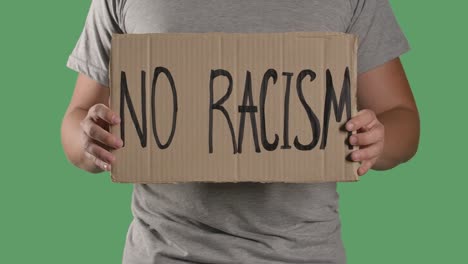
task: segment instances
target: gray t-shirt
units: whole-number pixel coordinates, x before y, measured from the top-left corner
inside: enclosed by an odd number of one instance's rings
[[[256,263],[346,263],[345,251],[341,239],[341,227],[338,210],[338,196],[335,183],[312,184],[278,183],[181,183],[177,184],[134,184],[132,210],[134,217],[128,231],[123,256],[123,263],[129,264],[146,263]],[[409,50],[409,45],[396,20],[387,0],[185,0],[94,0],[91,5],[84,29],[66,65],[70,68],[82,73],[107,86],[111,33],[195,32],[273,32],[296,31],[326,31],[345,32],[358,35],[360,41],[358,55],[358,72],[363,73],[396,57]]]

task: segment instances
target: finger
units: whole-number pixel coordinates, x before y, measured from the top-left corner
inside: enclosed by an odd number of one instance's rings
[[[107,163],[97,158],[93,155],[87,152],[85,152],[85,153],[87,157],[88,158],[93,161],[94,164],[100,168],[105,171],[110,171],[111,167],[110,164]]]
[[[102,143],[107,146],[115,148],[119,148],[122,147],[123,143],[121,139],[107,131],[89,119],[85,119],[82,124],[83,131],[91,138],[96,140]]]
[[[367,160],[362,162],[360,167],[358,169],[358,175],[361,176],[365,174],[371,169],[375,162],[375,159],[371,159],[373,160]]]
[[[384,136],[383,125],[379,124],[374,127],[370,130],[365,132],[359,133],[352,135],[349,137],[349,141],[352,145],[361,146],[369,145],[373,144],[382,140]]]
[[[353,131],[357,130],[361,128],[365,128],[370,129],[375,123],[375,121],[378,121],[374,112],[370,110],[366,109],[360,111],[357,115],[350,119],[346,124],[346,129],[349,131]]]
[[[361,161],[368,160],[374,158],[375,158],[381,153],[382,149],[382,144],[377,143],[379,144],[375,144],[365,147],[366,148],[361,148],[352,152],[351,155],[351,159],[354,161]]]
[[[105,149],[91,141],[88,141],[85,145],[85,153],[88,153],[98,159],[108,164],[114,163],[115,159],[114,155]]]
[[[89,109],[89,113],[92,119],[96,121],[98,117],[99,118],[110,124],[117,124],[121,121],[120,120],[119,116],[107,107],[106,105],[102,104],[97,104],[95,105]]]

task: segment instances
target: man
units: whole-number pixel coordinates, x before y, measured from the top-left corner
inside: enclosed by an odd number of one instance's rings
[[[413,96],[398,56],[409,50],[408,42],[400,29],[387,0],[296,0],[292,1],[270,0],[191,0],[93,0],[84,29],[66,65],[79,73],[73,96],[63,121],[62,130],[63,147],[70,161],[84,170],[95,173],[110,169],[116,161],[109,149],[122,147],[122,141],[107,132],[108,126],[119,124],[119,117],[109,109],[108,67],[111,33],[196,32],[274,32],[297,31],[332,31],[356,34],[359,38],[358,65],[358,114],[348,121],[346,128],[357,133],[348,140],[361,148],[352,153],[352,159],[362,162],[357,174],[364,175],[369,169],[382,170],[389,169],[410,159],[416,153],[419,137],[419,118]],[[307,184],[265,183],[185,183],[181,184],[134,184],[132,204],[133,220],[129,228],[122,261],[127,264],[143,263],[346,263],[345,251],[341,239],[340,221],[338,211],[338,196],[335,183]]]

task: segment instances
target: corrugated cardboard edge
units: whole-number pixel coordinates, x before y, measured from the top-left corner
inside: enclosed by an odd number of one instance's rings
[[[180,36],[186,36],[219,35],[242,35],[246,36],[251,35],[260,35],[279,34],[296,35],[299,37],[305,37],[309,38],[314,37],[321,38],[329,36],[331,37],[336,36],[351,36],[357,40],[357,35],[348,33],[340,32],[324,32],[296,31],[289,31],[285,32],[257,32],[259,33],[251,32],[198,32],[200,33],[192,32],[178,32],[170,33],[166,32],[156,33],[112,33],[111,44],[111,51],[112,49],[112,44],[118,39],[122,39],[135,37],[135,36],[143,38],[145,37],[149,37],[153,35]],[[109,75],[110,77],[110,70]]]
[[[359,39],[357,35],[353,34],[348,34],[352,36],[353,36],[354,42],[353,46],[353,50],[354,54],[353,55],[356,59],[354,60],[353,71],[352,76],[355,76],[354,85],[355,89],[355,93],[353,95],[353,100],[356,104],[356,107],[352,107],[352,111],[351,116],[354,117],[357,113],[358,112],[357,107],[357,93],[358,87],[357,83],[358,75],[358,64],[357,66],[358,57]],[[354,179],[347,182],[354,182],[359,181],[360,176],[358,175],[357,171],[361,163],[357,162],[351,162],[353,163],[353,167]],[[353,151],[357,150],[358,148],[359,147],[353,146]],[[352,134],[357,134],[357,132],[353,130]],[[345,182],[347,181],[342,181]]]
[[[196,36],[202,34],[209,34],[222,35],[226,34],[233,35],[231,34],[244,35],[253,35],[277,33],[298,34],[298,37],[318,37],[322,38],[328,36],[351,36],[354,40],[353,56],[355,57],[352,76],[355,76],[354,81],[355,93],[353,94],[354,100],[357,105],[357,77],[358,79],[357,67],[359,40],[358,35],[341,32],[326,32],[292,31],[286,32],[233,32],[235,33],[227,32],[176,32],[172,33],[168,32],[140,33],[123,34],[119,33],[112,33],[111,44],[108,75],[109,77],[109,88],[111,93],[112,81],[112,54],[114,49],[112,48],[117,40],[123,38],[128,38],[134,36],[149,37],[156,34],[163,35],[191,35]],[[244,182],[267,183],[316,183],[337,182],[336,180],[322,181],[317,180],[317,181],[292,182],[280,181],[269,181],[265,182],[261,181],[241,181]],[[353,179],[341,179],[340,182],[354,182],[359,181],[360,176],[358,175],[357,171],[360,166],[359,162],[353,162]],[[115,178],[112,169],[110,172],[112,182],[117,183],[149,184],[154,184],[154,182],[148,182],[142,181],[137,183],[128,181],[120,181]],[[191,181],[190,183],[239,183],[239,181]],[[353,107],[351,117],[355,116],[358,112],[357,107]],[[175,181],[173,182],[164,182],[164,184],[170,184],[187,183],[189,182],[181,182]],[[109,101],[110,106],[112,96],[110,94]],[[109,131],[113,132],[113,127],[111,127]],[[354,145],[353,151],[357,149]],[[304,36],[299,35],[304,33]],[[352,133],[356,135],[356,132]]]
[[[111,106],[111,98],[113,98],[112,93],[112,88],[111,90],[112,84],[112,71],[113,73],[112,64],[112,57],[113,59],[112,52],[115,50],[112,48],[116,39],[117,39],[120,34],[113,33],[112,36],[111,41],[111,45],[109,57],[108,71],[109,87],[108,87],[110,92],[109,93],[110,97],[109,95],[108,105]],[[115,178],[115,176],[113,172],[113,168],[111,165],[111,169],[110,174],[112,182],[117,183],[124,183],[119,181]],[[113,135],[114,128],[113,126],[110,126],[109,130]]]

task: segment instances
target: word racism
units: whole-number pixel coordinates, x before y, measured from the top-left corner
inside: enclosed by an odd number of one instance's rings
[[[279,143],[279,137],[276,133],[273,139],[267,139],[265,105],[267,97],[268,85],[271,79],[274,85],[279,78],[276,70],[270,69],[265,72],[261,84],[259,106],[255,105],[253,101],[251,71],[246,71],[244,90],[242,104],[237,107],[240,114],[239,129],[236,137],[229,111],[222,105],[229,99],[233,89],[233,79],[231,74],[223,69],[211,70],[209,90],[210,95],[207,99],[207,108],[209,103],[209,137],[208,149],[209,153],[213,153],[213,115],[217,110],[224,115],[232,137],[233,154],[242,153],[242,147],[246,117],[250,118],[252,133],[256,153],[261,152],[260,145],[267,151],[277,150]],[[295,149],[303,151],[309,151],[315,148],[319,142],[321,132],[322,138],[319,149],[325,149],[327,142],[328,130],[331,111],[334,111],[336,121],[340,123],[345,110],[347,121],[351,116],[351,93],[349,68],[346,67],[341,92],[338,101],[335,91],[331,71],[326,69],[326,91],[324,101],[323,129],[319,120],[313,110],[304,97],[302,85],[303,81],[315,81],[316,73],[308,68],[300,71],[296,78],[295,87],[300,102],[309,119],[312,135],[312,140],[305,144],[296,136],[293,142]],[[161,149],[167,149],[173,141],[176,129],[178,107],[177,100],[177,91],[174,79],[168,69],[164,67],[156,67],[153,75],[151,91],[151,110],[152,132],[157,145]],[[126,103],[141,144],[144,149],[147,145],[146,82],[146,71],[141,71],[141,126],[137,117],[128,88],[126,74],[123,70],[121,74],[120,93],[121,138],[125,143],[125,118],[124,111]],[[172,126],[170,134],[166,142],[161,142],[158,133],[156,115],[156,93],[158,77],[163,74],[168,79],[171,89],[173,102],[172,121]],[[282,76],[287,79],[284,94],[284,106],[283,137],[281,149],[290,149],[289,124],[289,102],[291,85],[294,75],[290,72],[283,72]],[[228,86],[224,95],[215,101],[214,96],[214,82],[215,78],[227,78]],[[257,128],[257,113],[260,120],[260,129]],[[352,146],[348,144],[348,148],[352,150]]]

